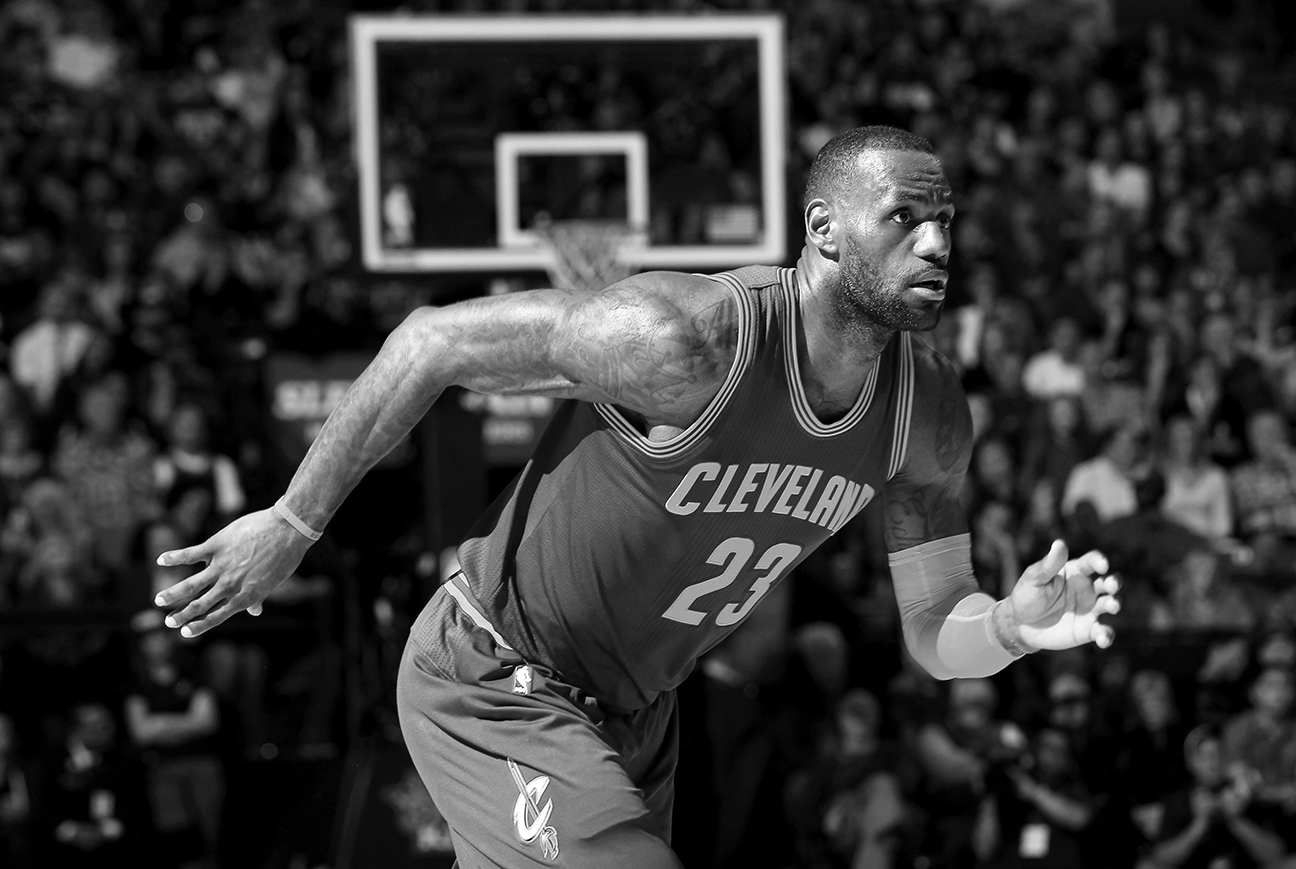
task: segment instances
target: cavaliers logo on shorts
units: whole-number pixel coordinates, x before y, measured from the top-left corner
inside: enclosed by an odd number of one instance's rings
[[[541,808],[540,803],[550,782],[549,776],[541,775],[527,782],[518,765],[511,758],[506,761],[519,793],[513,812],[515,831],[521,841],[529,845],[539,840],[543,857],[551,862],[559,856],[559,844],[557,830],[548,823],[554,807],[552,800],[546,800]]]

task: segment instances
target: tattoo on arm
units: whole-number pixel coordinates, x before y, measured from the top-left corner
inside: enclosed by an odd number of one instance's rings
[[[696,415],[717,392],[734,356],[737,333],[737,304],[728,292],[692,315],[672,305],[645,307],[633,288],[605,290],[606,297],[594,304],[575,311],[558,351],[557,366],[572,373],[579,383],[598,393],[605,400],[634,411],[651,420],[683,422]],[[636,305],[619,323],[613,318],[619,309],[624,311]]]
[[[888,551],[899,551],[932,540],[963,532],[966,521],[956,493],[950,493],[946,487],[905,486],[887,496],[884,511],[884,533]]]
[[[971,432],[966,422],[966,409],[955,404],[952,397],[937,402],[933,447],[936,464],[942,473],[962,473],[967,464],[968,448]]]
[[[956,381],[950,382],[935,368],[923,374],[937,373],[917,388],[929,396],[925,403],[919,397],[914,406],[908,454],[905,466],[885,488],[884,533],[889,551],[895,552],[926,542],[966,531],[966,520],[959,497],[971,452],[972,430],[964,396]]]

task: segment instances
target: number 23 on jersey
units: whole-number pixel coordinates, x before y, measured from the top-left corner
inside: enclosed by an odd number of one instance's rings
[[[728,587],[741,576],[755,554],[755,542],[746,537],[731,537],[721,542],[707,559],[708,563],[723,569],[719,575],[693,584],[684,589],[661,617],[696,627],[709,617],[710,613],[694,608],[705,597]],[[802,551],[802,546],[790,543],[778,543],[771,546],[758,556],[752,568],[756,575],[745,599],[738,603],[727,603],[715,616],[715,623],[721,627],[733,625],[745,618],[758,602],[785,573]]]

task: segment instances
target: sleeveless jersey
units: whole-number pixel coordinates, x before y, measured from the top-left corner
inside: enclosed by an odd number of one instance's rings
[[[475,599],[502,637],[528,661],[547,666],[612,709],[637,710],[683,681],[699,657],[730,633],[772,587],[864,507],[903,463],[913,396],[913,349],[909,333],[898,333],[873,367],[854,406],[836,422],[822,423],[812,412],[799,375],[797,337],[801,331],[795,269],[750,267],[709,277],[729,287],[738,301],[739,338],[734,362],[718,394],[694,423],[670,440],[653,442],[613,406],[568,400],[560,405],[526,467],[480,520],[459,550],[460,565]]]

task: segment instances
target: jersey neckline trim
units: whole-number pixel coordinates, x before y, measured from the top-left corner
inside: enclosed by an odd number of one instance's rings
[[[593,408],[622,440],[642,453],[654,459],[670,459],[684,454],[702,438],[727,405],[755,356],[756,332],[755,328],[756,314],[753,303],[740,281],[728,272],[705,276],[728,287],[737,302],[737,320],[738,334],[737,349],[733,363],[719,391],[700,416],[681,433],[665,441],[654,441],[629,422],[619,409],[608,403],[594,403]]]
[[[779,271],[779,286],[786,300],[787,315],[782,318],[785,343],[784,360],[792,406],[796,419],[806,433],[821,438],[838,436],[848,431],[864,417],[871,406],[883,360],[882,356],[878,357],[868,374],[854,405],[842,418],[832,423],[823,423],[812,410],[800,376],[798,345],[798,326],[800,322],[800,312],[795,280],[795,269],[783,268]]]

